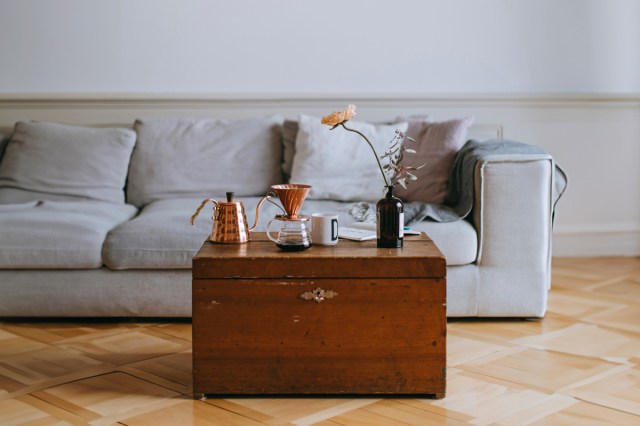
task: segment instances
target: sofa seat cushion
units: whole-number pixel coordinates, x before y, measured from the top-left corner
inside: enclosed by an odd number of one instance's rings
[[[103,265],[101,253],[102,246],[108,231],[133,217],[138,210],[133,206],[129,205],[87,200],[88,201],[37,201],[19,204],[0,204],[0,269],[9,269],[45,268],[54,269],[82,269],[99,268]]]
[[[103,250],[104,263],[108,268],[116,270],[133,269],[179,269],[191,267],[191,259],[211,232],[212,226],[211,211],[203,211],[193,227],[189,224],[189,220],[203,199],[197,198],[180,198],[154,201],[143,208],[138,216],[131,220],[122,224],[111,231],[106,239]]]
[[[110,232],[105,242],[103,254],[106,266],[113,270],[136,269],[176,269],[191,268],[193,257],[211,233],[213,225],[212,217],[213,209],[210,204],[204,208],[195,221],[193,226],[189,225],[189,220],[203,200],[199,198],[173,198],[155,201],[145,206],[137,217],[130,221],[122,224]],[[280,213],[277,207],[269,203],[263,203],[260,209],[260,220],[255,232],[264,232],[269,219]],[[253,225],[255,218],[255,208],[262,197],[243,197],[236,200],[243,202],[249,226]],[[210,197],[217,200],[224,200],[224,195]]]
[[[192,265],[192,258],[210,235],[212,228],[212,208],[209,204],[195,220],[194,227],[188,221],[203,200],[199,198],[174,198],[156,201],[149,204],[132,220],[121,224],[108,234],[103,249],[103,258],[106,266],[115,270],[138,269],[189,269]],[[422,222],[411,226],[427,232],[440,248],[450,265],[468,264],[475,261],[477,250],[477,236],[473,227],[466,220],[448,223]],[[354,222],[353,203],[327,200],[305,200],[300,214],[309,215],[316,212],[331,212],[338,213],[340,226],[347,226]],[[264,232],[269,221],[280,212],[276,206],[264,202],[260,208],[260,219],[254,232]],[[255,209],[261,197],[244,197],[238,200],[243,202],[249,226],[253,225],[255,218]],[[213,196],[214,199],[223,200],[223,196]],[[272,226],[272,231],[277,232],[277,226]]]
[[[429,237],[433,240],[445,257],[447,265],[451,266],[458,265],[466,265],[476,261],[478,252],[478,238],[477,233],[472,224],[465,220],[459,220],[452,222],[438,222],[427,220],[417,223],[411,224],[412,229],[426,232]]]

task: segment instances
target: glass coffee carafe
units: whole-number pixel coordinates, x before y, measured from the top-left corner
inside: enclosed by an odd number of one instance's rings
[[[269,239],[275,242],[277,247],[286,251],[299,251],[307,249],[311,246],[311,237],[308,227],[309,217],[297,214],[311,187],[312,186],[301,184],[283,184],[281,185],[273,185],[271,188],[275,194],[280,200],[284,214],[275,216],[267,225],[267,235]],[[271,226],[276,223],[280,223],[280,228],[277,238],[273,238]]]
[[[299,251],[307,249],[311,246],[311,237],[307,225],[309,218],[305,216],[300,216],[296,219],[290,219],[282,215],[278,215],[267,224],[267,235],[269,239],[275,242],[277,247],[286,251]],[[281,228],[276,239],[272,236],[270,226],[275,222],[281,222]]]

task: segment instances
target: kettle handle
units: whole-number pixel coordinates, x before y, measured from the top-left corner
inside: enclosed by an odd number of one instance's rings
[[[259,209],[261,205],[262,205],[264,201],[268,201],[276,206],[286,214],[286,212],[282,207],[271,200],[271,197],[277,197],[277,196],[274,191],[270,191],[264,196],[262,198],[259,202],[256,207],[255,221],[253,225],[249,230],[250,232],[254,230],[257,226],[259,218]]]
[[[201,204],[196,211],[192,216],[190,220],[190,224],[193,225],[195,219],[206,204],[208,202],[212,202],[214,205],[214,216],[212,217],[214,221],[216,220],[215,216],[215,212],[219,203],[216,200],[212,199],[205,199]]]

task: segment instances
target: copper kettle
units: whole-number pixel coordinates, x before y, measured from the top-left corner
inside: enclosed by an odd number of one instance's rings
[[[259,207],[264,202],[267,197],[263,197],[258,204],[256,208],[255,224],[249,229],[242,201],[237,201],[233,200],[234,192],[226,192],[227,201],[223,202],[212,199],[205,199],[193,215],[190,220],[192,226],[195,219],[206,204],[211,201],[214,205],[213,220],[213,229],[209,240],[216,243],[244,243],[250,241],[250,232],[255,229],[258,223],[259,215]]]

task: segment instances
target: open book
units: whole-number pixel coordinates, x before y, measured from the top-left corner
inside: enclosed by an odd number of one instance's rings
[[[372,240],[377,238],[376,226],[376,222],[354,222],[348,227],[339,227],[338,234],[340,238],[358,241],[363,241]],[[404,231],[404,235],[420,235],[420,231],[415,231],[405,226]]]

